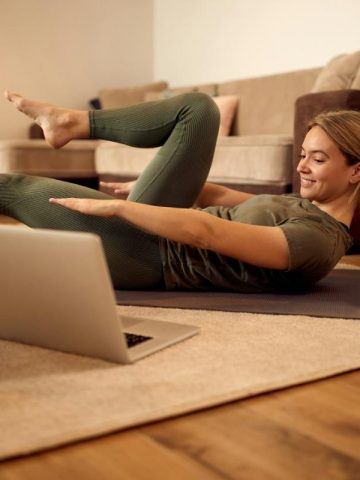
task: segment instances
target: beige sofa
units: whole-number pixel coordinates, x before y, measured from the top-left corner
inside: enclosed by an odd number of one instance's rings
[[[360,51],[350,54],[344,54],[331,59],[325,67],[302,70],[254,78],[243,79],[216,84],[197,85],[178,88],[161,90],[161,82],[154,85],[154,92],[151,85],[131,89],[109,89],[100,91],[99,98],[103,108],[120,106],[119,100],[124,101],[136,92],[138,100],[154,100],[171,95],[192,91],[204,92],[213,96],[215,100],[238,99],[238,104],[228,136],[219,136],[209,180],[247,191],[258,193],[283,193],[293,190],[294,160],[293,141],[294,117],[296,99],[307,94],[331,90],[353,89],[360,88]],[[157,149],[148,150],[133,148],[109,142],[101,142],[95,152],[95,168],[100,178],[106,180],[126,180],[136,178],[156,153]],[[227,117],[227,112],[220,108],[221,115]]]
[[[321,70],[316,68],[256,78],[232,81],[216,84],[198,85],[165,91],[164,96],[191,91],[199,91],[214,95],[216,99],[237,97],[239,102],[233,120],[229,136],[219,136],[209,179],[211,181],[253,192],[283,193],[291,190],[293,143],[292,133],[293,129],[294,105],[297,97],[310,92]],[[140,149],[103,141],[98,147],[95,154],[95,166],[100,179],[122,180],[136,178],[156,153],[157,149]],[[100,93],[100,100],[104,107],[115,107],[116,103],[111,101],[111,95],[109,91]],[[143,100],[159,98],[159,94],[153,95],[146,94]]]

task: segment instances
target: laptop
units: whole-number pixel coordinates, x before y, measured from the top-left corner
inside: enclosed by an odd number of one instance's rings
[[[25,343],[69,353],[88,356],[118,363],[131,363],[148,355],[192,336],[199,331],[198,327],[149,319],[138,318],[119,314],[101,240],[98,236],[88,233],[38,229],[33,230],[17,226],[0,226],[0,339]]]

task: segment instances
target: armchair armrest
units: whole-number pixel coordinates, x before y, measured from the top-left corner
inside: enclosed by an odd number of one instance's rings
[[[292,187],[294,192],[298,192],[300,186],[299,177],[296,170],[299,159],[302,143],[307,132],[307,126],[310,120],[323,111],[340,110],[344,109],[349,110],[360,110],[360,90],[350,89],[352,90],[341,90],[320,92],[307,94],[298,98],[295,104],[294,133],[293,175],[293,180]],[[351,227],[351,233],[355,240],[355,246],[356,250],[360,249],[360,206],[355,213]]]

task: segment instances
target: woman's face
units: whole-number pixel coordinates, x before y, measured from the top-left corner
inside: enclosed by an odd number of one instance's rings
[[[301,196],[315,203],[322,203],[335,200],[348,193],[352,188],[356,182],[355,177],[356,165],[349,166],[345,156],[329,136],[319,127],[315,125],[307,134],[303,143],[301,157],[297,170],[300,175],[301,186],[300,191]]]

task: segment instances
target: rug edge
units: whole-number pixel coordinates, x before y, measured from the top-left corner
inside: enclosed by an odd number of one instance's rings
[[[269,393],[326,379],[342,374],[349,373],[360,369],[360,362],[355,365],[339,367],[331,370],[321,371],[314,373],[310,379],[304,375],[300,375],[297,379],[293,379],[280,386],[262,385],[245,393],[236,390],[231,393],[224,394],[204,401],[200,401],[196,403],[178,405],[169,412],[156,413],[149,418],[128,422],[121,426],[113,426],[113,421],[107,426],[102,425],[98,426],[92,425],[89,431],[78,434],[72,434],[70,439],[64,435],[60,438],[53,436],[45,447],[43,440],[30,447],[25,447],[16,449],[12,448],[4,452],[0,452],[0,462],[12,460],[46,452],[85,441],[92,440],[141,426],[143,426],[193,413],[249,398],[259,395]]]

